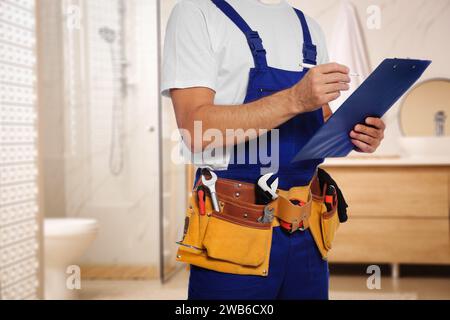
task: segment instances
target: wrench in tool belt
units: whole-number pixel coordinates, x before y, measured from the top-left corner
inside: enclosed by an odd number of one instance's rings
[[[278,194],[276,193],[278,186],[279,179],[277,178],[272,182],[274,183],[269,184],[269,179],[275,174],[271,173],[269,173],[260,177],[257,183],[256,188],[256,203],[259,204],[267,204],[278,198]]]
[[[219,212],[220,212],[216,190],[215,186],[217,181],[217,175],[213,172],[209,170],[204,170],[212,177],[208,180],[203,172],[202,173],[202,184],[207,187],[210,192],[211,199],[214,211]]]

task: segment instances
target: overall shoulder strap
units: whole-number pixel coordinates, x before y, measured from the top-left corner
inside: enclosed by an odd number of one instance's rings
[[[252,53],[256,69],[257,68],[263,68],[267,67],[266,52],[263,46],[262,40],[257,32],[252,30],[250,27],[234,8],[228,3],[224,0],[211,0],[246,36],[249,47]]]
[[[304,42],[303,47],[303,63],[309,65],[316,65],[317,63],[317,49],[316,45],[313,44],[312,39],[306,19],[306,18],[303,12],[295,8],[294,8],[296,13],[300,20],[303,33]]]

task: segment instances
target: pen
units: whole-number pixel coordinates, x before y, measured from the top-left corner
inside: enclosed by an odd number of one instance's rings
[[[307,68],[309,69],[315,67],[317,66],[315,65],[305,63],[301,63],[300,66],[303,68]],[[359,77],[362,76],[357,73],[354,73],[350,72],[349,75],[350,76],[355,77]]]

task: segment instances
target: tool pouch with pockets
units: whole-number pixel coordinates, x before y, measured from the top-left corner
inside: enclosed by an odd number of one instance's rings
[[[327,186],[325,184],[324,190],[319,194],[317,193],[313,194],[313,197],[311,213],[309,220],[309,228],[317,246],[324,260],[328,259],[328,254],[332,247],[333,242],[340,223],[339,217],[337,211],[338,204],[336,203],[332,206],[331,210],[328,210],[324,202],[324,194]]]
[[[183,240],[179,242],[179,247],[176,260],[219,272],[248,275],[267,276],[272,236],[272,222],[268,223],[257,222],[264,212],[264,206],[246,203],[224,196],[220,196],[220,212],[213,211],[210,198],[206,198],[206,215],[200,215],[195,192],[193,192],[186,217],[185,234]]]
[[[280,225],[279,221],[280,217],[294,226],[296,222],[304,221],[303,226],[309,228],[322,257],[326,260],[340,222],[337,212],[338,203],[337,201],[329,211],[325,203],[324,191],[327,185],[321,188],[316,177],[311,185],[293,188],[288,191],[279,190],[279,198],[268,207],[274,207],[274,214],[277,218],[267,223],[263,223],[258,220],[264,216],[264,205],[257,205],[252,201],[243,201],[242,195],[238,198],[230,196],[230,192],[222,194],[218,193],[220,212],[214,212],[210,197],[206,197],[204,215],[200,214],[198,199],[196,191],[192,193],[186,215],[185,222],[184,235],[177,253],[177,261],[220,272],[245,275],[252,275],[267,276],[268,272],[273,228]],[[298,212],[303,214],[296,214],[290,199],[302,200],[306,205]],[[246,187],[244,183],[237,183],[242,188]],[[307,208],[308,214],[302,211]],[[221,181],[226,184],[234,183]]]
[[[262,223],[258,221],[262,214],[264,206],[245,204],[240,204],[235,201],[227,201],[222,196],[221,205],[222,211],[219,213],[212,213],[205,236],[203,244],[207,251],[209,257],[249,267],[258,267],[263,263],[268,253],[268,245],[271,240],[272,232],[272,223]]]
[[[209,220],[208,215],[201,215],[200,212],[199,207],[195,199],[197,199],[197,193],[195,190],[189,200],[189,205],[186,213],[183,234],[183,238],[178,244],[188,251],[194,254],[201,254],[204,249],[203,240],[205,233]],[[207,213],[212,211],[212,206],[210,201],[206,201],[206,209]]]

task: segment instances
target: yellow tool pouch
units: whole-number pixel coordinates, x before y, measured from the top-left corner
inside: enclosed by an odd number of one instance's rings
[[[337,206],[334,206],[332,210],[329,213],[325,204],[322,197],[313,197],[311,213],[309,220],[309,226],[311,233],[320,252],[324,260],[328,259],[328,252],[332,247],[332,243],[334,239],[335,235],[340,224],[339,219],[337,212]]]
[[[209,220],[209,215],[200,215],[199,208],[196,202],[197,194],[194,190],[189,200],[189,205],[186,213],[184,227],[183,238],[178,244],[183,247],[183,250],[191,252],[195,254],[199,254],[205,249],[203,245],[203,240]],[[212,209],[211,202],[207,200],[206,203],[206,211],[211,213]]]
[[[229,190],[218,194],[219,200],[220,212],[214,212],[210,198],[206,196],[205,209],[205,215],[200,215],[197,192],[193,192],[189,202],[189,206],[186,213],[184,235],[177,253],[177,261],[220,272],[236,274],[268,276],[273,227],[280,226],[280,221],[276,218],[271,223],[262,223],[257,220],[263,216],[265,206],[253,204],[250,187],[238,182],[219,181],[218,186],[222,191]],[[284,218],[293,225],[297,222],[303,222],[303,229],[309,228],[323,259],[327,259],[339,222],[336,203],[328,213],[323,194],[317,188],[318,182],[314,179],[312,185],[301,187],[295,187],[288,191],[278,190],[279,199],[267,207],[273,209],[274,216]],[[296,215],[289,200],[300,200],[307,204],[303,207],[308,209],[308,216],[303,209],[299,211],[298,219],[290,219]],[[279,210],[285,211],[284,216]],[[237,189],[232,189],[235,183]]]
[[[256,220],[262,215],[264,207],[240,202],[225,196],[220,196],[220,213],[213,211],[209,196],[206,200],[206,215],[200,215],[195,191],[190,199],[190,205],[186,215],[185,234],[177,253],[177,260],[183,262],[205,268],[221,272],[248,275],[255,275],[266,276],[268,272],[269,260],[272,236],[272,223],[261,223]]]
[[[234,263],[245,266],[253,267],[257,267],[263,263],[268,253],[268,245],[271,240],[272,229],[271,223],[267,224],[263,224],[256,221],[246,221],[248,218],[246,209],[242,208],[242,217],[238,217],[234,215],[230,215],[226,210],[237,205],[226,202],[222,213],[213,213],[210,219],[203,243],[207,251],[209,257]],[[238,212],[236,208],[232,208]]]
[[[324,192],[321,191],[318,181],[313,181],[309,187],[295,187],[287,191],[280,190],[278,193],[280,197],[278,203],[278,209],[280,212],[276,215],[288,222],[292,222],[285,217],[288,210],[285,204],[284,207],[285,199],[294,199],[303,201],[306,205],[302,208],[308,208],[309,216],[307,223],[304,223],[304,229],[309,228],[318,249],[325,260],[328,258],[328,253],[332,246],[332,243],[340,222],[337,212],[337,202],[333,207],[331,211],[327,213],[327,208],[324,202]]]

